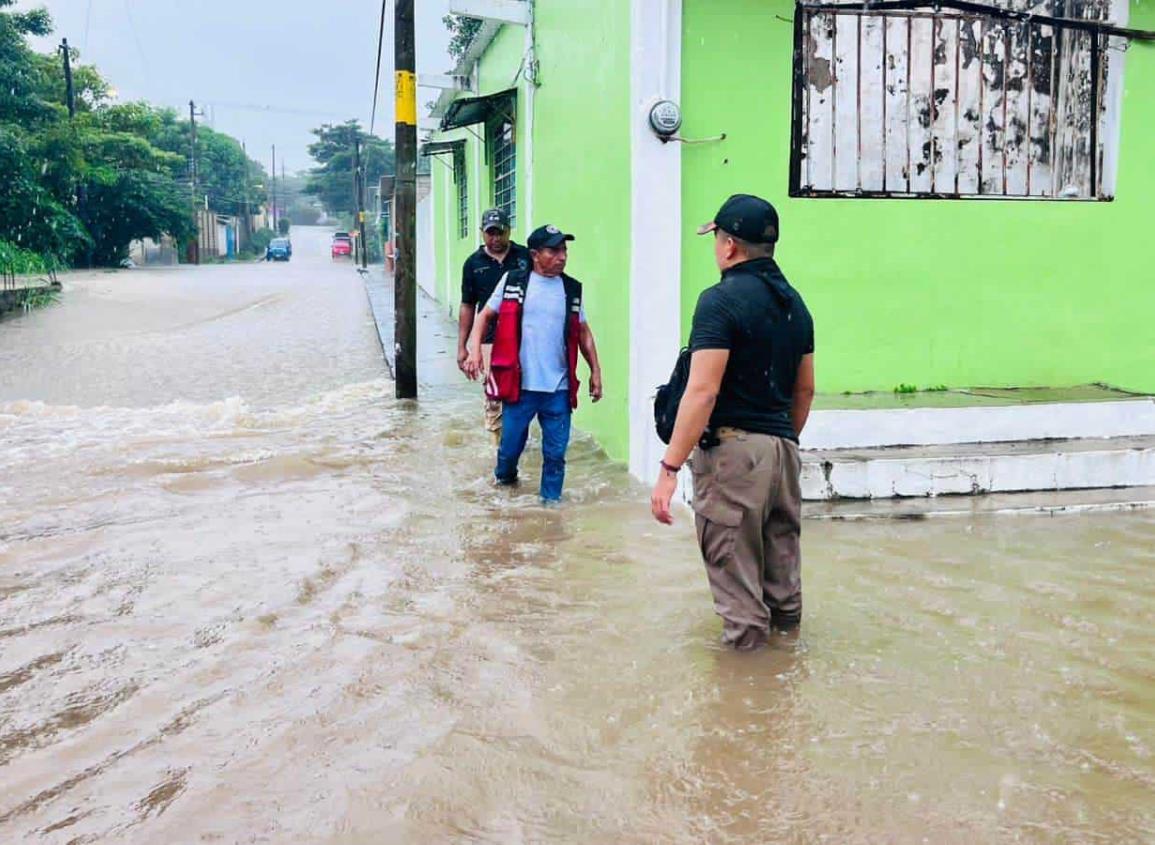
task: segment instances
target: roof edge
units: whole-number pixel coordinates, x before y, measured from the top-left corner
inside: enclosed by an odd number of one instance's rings
[[[481,26],[465,53],[459,61],[453,71],[455,75],[468,76],[472,77],[474,66],[488,49],[503,25],[502,23],[486,19]],[[443,89],[429,115],[434,118],[439,118],[443,117],[449,106],[462,92]]]

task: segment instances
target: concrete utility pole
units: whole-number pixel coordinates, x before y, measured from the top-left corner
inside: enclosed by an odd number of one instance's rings
[[[248,247],[251,243],[253,233],[252,228],[252,221],[250,201],[250,180],[251,174],[249,166],[249,160],[247,156],[247,145],[245,141],[242,141],[242,147],[244,159],[244,198],[245,220],[244,228],[245,234],[245,246]]]
[[[67,39],[63,39],[60,48],[63,60],[63,66],[66,88],[67,105],[70,119],[75,117],[75,95],[71,63],[70,50]]]
[[[367,248],[364,203],[364,182],[362,170],[363,166],[360,152],[361,148],[361,140],[358,133],[354,138],[354,195],[356,210],[356,220],[359,236],[359,249],[361,256],[361,263],[362,269],[367,268]]]
[[[63,62],[63,70],[66,87],[66,102],[71,121],[75,119],[75,92],[71,64],[70,48],[66,39],[62,39],[60,50]],[[83,181],[79,181],[76,186],[76,203],[78,213],[83,220],[85,215],[86,197],[86,186]],[[87,267],[92,268],[92,246],[85,246],[85,263]]]
[[[416,327],[416,179],[417,128],[414,0],[395,0],[395,110],[396,197],[394,206],[397,243],[395,278],[395,370],[397,398],[417,398]]]
[[[274,143],[272,146],[272,167],[271,171],[272,183],[271,203],[272,223],[271,228],[275,235],[277,232],[277,203],[276,180],[276,148]]]
[[[281,179],[282,193],[285,193],[287,199],[287,191],[285,173],[285,163],[282,155],[281,168]],[[286,215],[286,210],[282,210],[282,217]],[[278,229],[276,234],[280,234]]]
[[[198,172],[197,161],[197,135],[195,101],[189,100],[190,126],[190,185],[191,203],[197,234],[192,254],[193,264],[200,264],[200,223],[201,217],[199,209],[197,181]]]

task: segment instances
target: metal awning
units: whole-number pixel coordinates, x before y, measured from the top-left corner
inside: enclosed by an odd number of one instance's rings
[[[465,142],[462,138],[457,140],[430,142],[423,145],[421,149],[421,155],[426,157],[447,154],[451,154],[455,155],[464,150]]]
[[[516,89],[510,89],[497,93],[479,97],[459,98],[450,104],[441,122],[441,130],[446,131],[488,121],[496,117],[506,116],[512,121],[515,110]]]

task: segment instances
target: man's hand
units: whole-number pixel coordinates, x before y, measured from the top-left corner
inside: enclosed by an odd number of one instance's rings
[[[459,346],[457,353],[457,364],[459,369],[464,373],[466,372],[466,362],[468,358],[468,352],[465,346]]]
[[[480,376],[482,369],[482,356],[479,344],[478,347],[469,351],[464,363],[463,373],[472,381],[476,381]]]
[[[651,497],[651,513],[658,522],[669,525],[674,523],[671,511],[671,502],[677,486],[677,476],[667,471],[663,467],[654,486]]]
[[[591,372],[589,384],[589,391],[591,398],[594,403],[598,402],[603,396],[602,378],[600,370]]]

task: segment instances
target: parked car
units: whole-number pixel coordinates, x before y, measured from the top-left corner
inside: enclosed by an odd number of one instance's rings
[[[266,250],[266,261],[282,260],[288,262],[291,258],[292,252],[291,241],[287,238],[274,238],[270,242]]]
[[[338,231],[333,234],[331,246],[331,257],[335,259],[341,257],[351,257],[353,252],[352,239],[348,232],[344,232]]]

